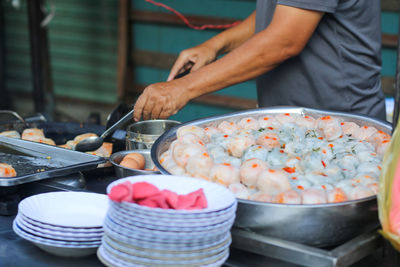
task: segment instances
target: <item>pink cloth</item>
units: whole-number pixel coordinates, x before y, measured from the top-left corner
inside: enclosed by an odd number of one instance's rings
[[[149,183],[145,182],[138,182],[132,185],[128,180],[127,183],[131,184],[132,190],[133,190],[133,194],[132,198],[135,199],[143,199],[154,195],[159,193],[160,191],[157,187]]]
[[[203,189],[199,189],[186,195],[179,195],[178,198],[178,204],[176,209],[180,209],[189,210],[198,209],[198,207],[207,207],[207,202],[203,192]]]
[[[133,193],[131,182],[127,181],[125,182],[113,187],[108,195],[110,199],[117,202],[128,201],[128,202],[132,199]]]
[[[208,207],[207,201],[202,188],[185,195],[179,195],[167,189],[160,190],[155,186],[146,182],[138,182],[133,184],[128,181],[112,187],[108,197],[115,202],[121,202],[123,201],[137,204],[149,207],[155,207],[165,209],[190,210],[203,209]]]

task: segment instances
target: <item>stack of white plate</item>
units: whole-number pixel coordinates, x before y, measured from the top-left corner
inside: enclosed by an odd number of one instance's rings
[[[32,242],[40,248],[55,255],[69,257],[79,257],[94,254],[101,243],[101,239],[104,233],[102,225],[108,208],[108,199],[106,195],[100,194],[81,192],[51,192],[32,196],[25,199],[19,203],[18,214],[13,223],[13,228],[16,234],[25,239]]]
[[[199,210],[180,210],[153,208],[125,202],[119,203],[110,201],[110,206],[104,224],[104,235],[102,244],[97,253],[100,260],[108,266],[221,266],[229,256],[229,247],[231,243],[230,229],[234,221],[237,204],[235,197],[229,190],[222,186],[199,179],[185,177],[156,175],[147,175],[124,178],[116,181],[108,186],[107,191],[108,193],[114,185],[128,181],[132,183],[144,181],[151,183],[161,190],[167,189],[178,194],[186,194],[203,188],[208,204],[207,208]]]

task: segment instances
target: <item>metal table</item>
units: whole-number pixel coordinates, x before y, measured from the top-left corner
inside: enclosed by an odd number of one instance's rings
[[[321,249],[269,237],[262,236],[249,232],[237,229],[232,229],[233,242],[229,260],[223,265],[228,267],[245,266],[280,266],[284,267],[307,266],[322,266],[385,267],[393,267],[398,266],[400,257],[376,232],[366,233],[338,247],[329,249]],[[12,222],[15,216],[0,216],[0,266],[33,266],[38,267],[71,266],[81,267],[94,266],[103,266],[95,255],[77,259],[57,257],[47,253],[38,248],[30,242],[22,239],[12,231]],[[116,179],[112,168],[104,168],[82,173],[86,180],[86,189],[81,189],[58,183],[51,179],[26,184],[20,188],[20,192],[29,192],[29,195],[54,191],[87,191],[104,193],[107,185]]]

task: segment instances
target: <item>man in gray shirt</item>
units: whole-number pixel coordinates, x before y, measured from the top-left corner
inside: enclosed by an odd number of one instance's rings
[[[148,86],[136,102],[134,116],[135,120],[154,118],[165,118],[174,114],[190,100],[200,95],[218,90],[234,84],[258,77],[257,82],[258,101],[260,107],[282,105],[289,105],[359,113],[385,120],[385,104],[380,82],[380,1],[358,0],[258,0],[256,10],[248,18],[238,25],[221,33],[200,45],[181,52],[171,71],[167,82],[159,83]],[[174,80],[174,76],[191,68],[191,74]],[[215,60],[217,56],[226,53],[225,57]]]
[[[299,55],[288,60],[274,69],[260,76],[257,80],[258,97],[260,106],[283,105],[305,106],[315,108],[353,112],[370,115],[385,120],[385,107],[384,96],[381,90],[380,73],[381,66],[380,53],[381,42],[380,21],[380,1],[356,0],[341,1],[337,0],[277,0],[281,4],[293,5],[300,8],[323,11],[325,14],[304,49]],[[263,30],[270,22],[273,16],[276,1],[264,1],[257,1],[256,32]]]

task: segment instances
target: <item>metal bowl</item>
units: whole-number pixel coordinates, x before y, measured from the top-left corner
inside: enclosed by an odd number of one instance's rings
[[[114,167],[116,174],[117,178],[121,178],[131,176],[137,175],[141,175],[160,174],[160,172],[158,171],[154,171],[140,170],[127,168],[120,165],[119,164],[126,155],[130,153],[139,153],[143,155],[145,159],[145,169],[150,169],[154,168],[155,164],[154,164],[150,155],[150,150],[126,150],[128,151],[123,151],[117,152],[111,155],[110,157],[110,161],[111,163]]]
[[[379,225],[377,209],[376,196],[339,203],[315,205],[296,205],[269,203],[238,199],[238,207],[234,226],[267,236],[273,237],[319,247],[328,247],[343,243],[360,234],[375,228]],[[231,121],[236,121],[249,116],[259,116],[271,114],[287,113],[307,115],[318,117],[329,115],[336,116],[362,125],[373,126],[386,133],[391,134],[391,124],[365,116],[348,113],[295,107],[273,107],[250,110],[196,120],[183,124],[200,126],[211,125],[216,126],[224,120]],[[177,127],[165,133],[155,142],[151,150],[151,154],[153,161],[162,174],[170,174],[159,164],[159,156],[168,149],[171,142],[176,139]]]
[[[164,132],[176,126],[181,124],[180,122],[171,120],[148,120],[144,121],[137,122],[128,126],[127,129],[126,146],[127,150],[136,149],[150,149],[153,144],[157,138],[161,136]]]

